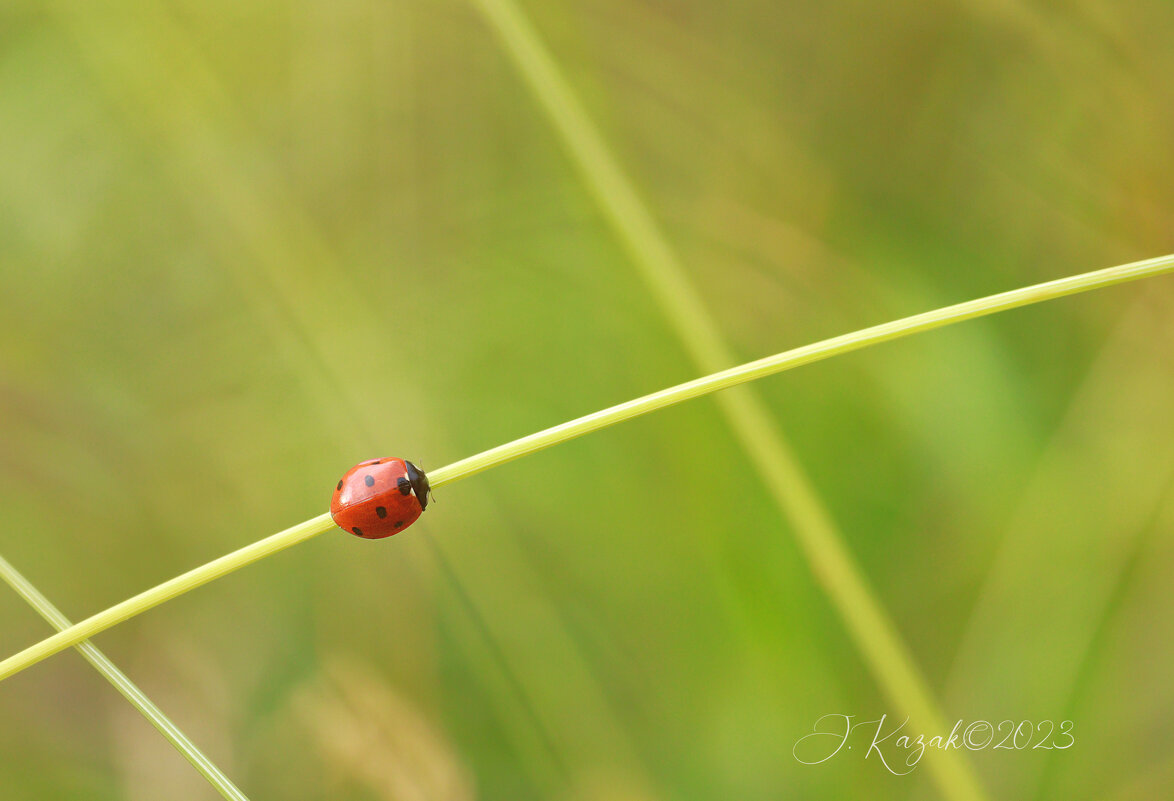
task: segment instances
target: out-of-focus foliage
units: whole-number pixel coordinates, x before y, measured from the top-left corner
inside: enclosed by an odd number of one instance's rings
[[[14,0],[0,15],[0,551],[75,620],[214,556],[325,510],[334,480],[360,458],[394,454],[434,467],[531,431],[694,376],[687,361],[524,88],[472,6],[452,1],[41,3]],[[253,798],[929,798],[925,767],[897,779],[858,749],[815,767],[797,763],[791,747],[828,712],[874,719],[889,710],[711,401],[702,400],[606,431],[447,487],[411,533],[380,543],[327,534],[100,636],[99,644]],[[936,305],[1174,250],[1174,10],[1168,2],[732,3],[594,0],[524,4],[659,219],[740,356],[748,359]],[[759,385],[951,720],[1074,720],[1076,745],[1068,751],[980,751],[971,757],[991,796],[1152,798],[1173,776],[1174,544],[1174,289],[1167,278],[1012,313],[790,373]],[[4,798],[209,798],[212,791],[80,658],[66,653],[0,684],[0,783]],[[0,652],[7,656],[48,632],[13,594],[0,591]]]

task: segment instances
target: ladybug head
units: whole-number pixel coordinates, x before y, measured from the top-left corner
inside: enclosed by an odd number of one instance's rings
[[[411,462],[405,460],[407,476],[422,510],[426,509],[430,490],[430,486],[426,475]]]

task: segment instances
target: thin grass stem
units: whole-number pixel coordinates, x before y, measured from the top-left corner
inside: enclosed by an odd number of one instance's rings
[[[166,738],[179,753],[228,801],[248,801],[247,797],[122,671],[94,645],[88,642],[80,642],[74,646],[89,663]],[[0,577],[19,595],[24,599],[51,625],[59,631],[69,628],[72,623],[9,562],[0,555]]]
[[[656,410],[800,366],[933,329],[1019,307],[1174,271],[1173,254],[1095,271],[977,299],[852,332],[731,368],[537,432],[430,472],[429,479],[435,489],[537,451]],[[92,616],[0,662],[0,681],[43,659],[186,592],[331,529],[334,523],[326,512],[196,568]]]
[[[430,484],[436,488],[565,441],[687,400],[736,386],[794,368],[893,340],[991,314],[1139,279],[1174,272],[1174,254],[1077,275],[989,296],[866,328],[756,360],[632,400],[529,435],[429,472]]]

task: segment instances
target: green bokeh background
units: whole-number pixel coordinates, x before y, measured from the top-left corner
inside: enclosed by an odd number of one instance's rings
[[[431,467],[698,374],[475,6],[455,1],[43,3],[7,0],[0,24],[0,550],[71,617],[80,618],[204,561],[323,511],[337,477],[361,458],[397,454]],[[791,750],[822,714],[895,715],[715,405],[707,398],[607,430],[446,487],[411,533],[378,543],[329,533],[113,629],[95,640],[254,799],[924,799],[938,796],[925,767],[896,778],[858,748],[817,767],[799,764]],[[527,2],[526,9],[655,215],[739,357],[749,359],[946,303],[1174,250],[1174,6],[1166,2],[698,2]],[[980,751],[967,756],[991,798],[1153,799],[1174,785],[1174,326],[1174,283],[1163,278],[999,316],[805,368],[757,384],[950,720],[1074,720],[1072,750]],[[0,798],[205,799],[216,795],[76,654],[64,653],[0,684]],[[0,653],[8,655],[47,635],[47,626],[6,587],[0,593]]]

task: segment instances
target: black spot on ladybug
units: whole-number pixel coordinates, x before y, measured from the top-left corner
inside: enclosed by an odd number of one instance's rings
[[[366,486],[370,487],[374,485],[375,481],[371,475],[368,475],[363,478]]]
[[[341,490],[343,485],[343,481],[340,479],[336,487],[336,490]]]
[[[382,519],[386,517],[387,513],[386,508],[382,506],[378,506],[376,509],[377,516]]]
[[[353,527],[352,532],[356,535],[361,537],[364,536],[361,529],[357,527]]]
[[[411,494],[412,488],[410,481],[407,478],[401,477],[397,480],[397,487],[400,493],[405,496]]]
[[[403,526],[403,521],[396,521],[394,525],[395,528],[399,528]]]

